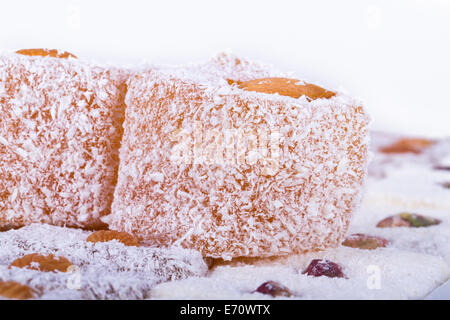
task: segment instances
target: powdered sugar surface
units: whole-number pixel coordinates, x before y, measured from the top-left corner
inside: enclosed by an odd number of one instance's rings
[[[362,205],[364,207],[394,207],[401,208],[405,210],[429,209],[440,210],[450,212],[450,189],[443,187],[443,184],[450,181],[450,171],[446,171],[434,170],[431,165],[423,165],[411,163],[405,163],[394,167],[385,169],[386,179],[377,179],[369,178],[367,182],[367,190]]]
[[[434,145],[419,154],[385,154],[377,151],[378,147],[388,145],[397,140],[399,136],[377,133],[373,133],[374,141],[372,146],[374,153],[373,160],[369,168],[369,176],[366,182],[366,190],[362,204],[363,207],[368,209],[376,207],[382,210],[393,208],[407,210],[430,210],[450,212],[450,189],[443,186],[446,182],[450,182],[450,170],[438,170],[437,167],[445,167],[450,155],[450,139],[437,140]]]
[[[366,182],[366,188],[361,207],[355,214],[350,226],[350,232],[355,233],[362,232],[381,236],[391,241],[391,246],[404,250],[428,254],[443,257],[446,262],[450,264],[450,189],[443,187],[442,183],[450,182],[450,170],[439,170],[435,167],[444,167],[450,154],[450,143],[448,139],[437,140],[434,145],[419,154],[384,154],[377,151],[378,147],[390,144],[401,137],[384,133],[374,133],[372,147],[374,151],[374,159],[369,168],[369,176]],[[394,215],[401,212],[415,213],[435,218],[442,220],[439,225],[422,228],[376,228],[377,223],[388,216]]]
[[[258,286],[269,280],[276,281],[289,288],[293,294],[291,298],[279,297],[275,299],[413,299],[422,298],[450,276],[450,269],[441,258],[389,248],[378,249],[372,251],[341,247],[336,249],[315,253],[310,253],[302,255],[294,255],[284,258],[265,260],[254,260],[250,264],[238,263],[216,267],[207,278],[173,281],[161,284],[152,289],[152,297],[159,299],[222,299],[271,299],[273,297],[254,292]],[[331,260],[342,265],[346,278],[333,278],[308,276],[301,273],[311,261],[318,258]],[[410,277],[415,277],[413,282]]]

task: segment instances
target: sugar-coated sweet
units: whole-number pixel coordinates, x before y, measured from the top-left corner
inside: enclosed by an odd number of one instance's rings
[[[153,67],[132,76],[128,83],[127,104],[120,158],[119,176],[111,215],[104,219],[112,229],[132,233],[142,241],[167,245],[176,244],[201,251],[204,256],[228,259],[240,256],[258,257],[280,255],[337,246],[344,239],[352,213],[359,200],[368,158],[367,115],[359,102],[348,97],[296,79],[265,66],[223,54],[205,64],[182,67]]]
[[[79,61],[72,54],[55,50],[32,49],[0,54],[0,164],[0,229],[22,226],[36,222],[87,228],[98,228],[102,226],[101,216],[109,214],[117,175],[118,157],[123,121],[126,72],[112,68],[101,67]]]

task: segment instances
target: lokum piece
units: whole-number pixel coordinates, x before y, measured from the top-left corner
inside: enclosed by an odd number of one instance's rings
[[[121,138],[127,73],[119,69],[102,67],[79,61],[71,54],[54,50],[33,49],[0,55],[0,164],[0,229],[23,226],[35,222],[86,228],[100,228],[105,226],[99,218],[110,213],[118,166],[118,150]]]
[[[358,205],[367,163],[368,138],[367,133],[368,117],[359,101],[274,71],[263,72],[260,65],[230,56],[222,55],[205,64],[185,67],[154,67],[134,75],[128,82],[127,104],[120,158],[119,175],[111,215],[105,218],[110,228],[134,234],[139,240],[166,245],[176,244],[201,251],[204,256],[228,259],[241,256],[258,257],[278,255],[335,247],[344,239],[353,209]]]

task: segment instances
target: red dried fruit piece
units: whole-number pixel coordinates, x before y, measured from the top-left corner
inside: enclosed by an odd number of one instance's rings
[[[76,56],[68,52],[54,49],[23,49],[16,51],[16,53],[29,56],[36,56],[49,57],[65,59],[69,58],[77,58]]]
[[[257,288],[254,292],[270,295],[273,297],[281,296],[288,297],[292,296],[292,294],[288,288],[275,281],[269,281],[265,282]]]
[[[0,296],[10,299],[24,300],[34,298],[32,290],[28,286],[12,281],[8,281],[4,282],[0,281]]]
[[[389,241],[383,238],[378,236],[373,236],[364,234],[356,233],[358,234],[353,234],[347,237],[343,243],[341,244],[344,246],[368,250],[373,250],[380,247],[386,247],[389,243]]]
[[[404,138],[398,140],[392,144],[387,146],[381,147],[378,151],[385,153],[410,153],[419,154],[425,149],[431,146],[435,142],[427,139],[413,138]]]
[[[311,276],[317,277],[324,276],[332,278],[343,278],[345,277],[341,266],[338,264],[328,260],[318,259],[314,259],[302,273]]]
[[[89,237],[85,240],[88,242],[110,242],[108,241],[116,240],[127,246],[134,246],[139,247],[139,243],[137,239],[133,236],[132,235],[125,232],[121,232],[112,230],[101,230],[96,232],[95,232],[88,236]]]
[[[441,223],[441,220],[434,218],[421,215],[417,214],[407,213],[400,213],[394,216],[390,216],[380,221],[377,225],[378,228],[406,227],[412,227],[416,228],[421,227],[426,227],[439,224]]]
[[[67,272],[68,268],[73,265],[69,260],[63,257],[56,257],[52,254],[47,256],[41,255],[37,253],[32,253],[34,254],[29,254],[15,260],[10,264],[9,268],[14,267],[23,268],[45,272],[57,272],[55,271],[63,272]]]

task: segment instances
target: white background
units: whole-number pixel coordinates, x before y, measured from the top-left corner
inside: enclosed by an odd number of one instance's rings
[[[308,1],[247,1],[243,0],[199,1],[85,0],[60,1],[56,0],[28,1],[24,0],[2,1],[0,7],[0,50],[41,47],[65,49],[83,57],[121,63],[148,61],[168,63],[180,63],[205,60],[218,51],[230,49],[236,54],[278,65],[286,71],[296,71],[309,80],[318,82],[331,88],[345,89],[349,94],[363,99],[374,120],[373,128],[418,135],[450,136],[450,0],[406,0],[376,1],[358,0],[336,1],[330,0]]]

